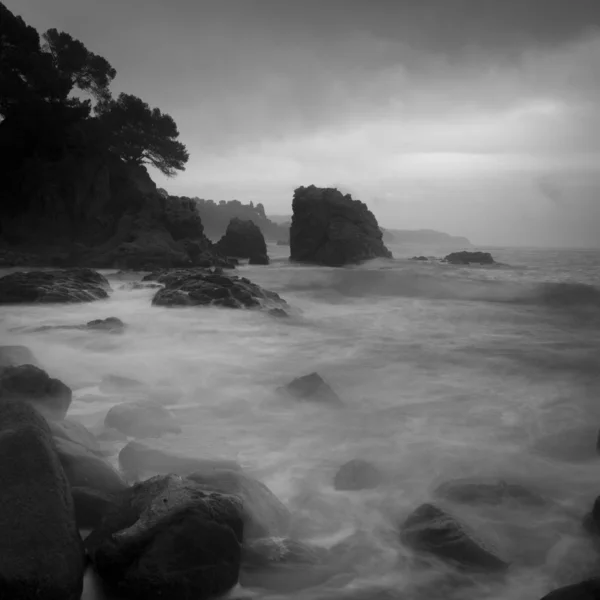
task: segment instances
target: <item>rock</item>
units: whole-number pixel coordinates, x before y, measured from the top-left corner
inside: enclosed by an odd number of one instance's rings
[[[297,262],[312,263],[330,266],[341,266],[379,257],[391,258],[392,254],[385,246],[382,240],[382,234],[375,217],[365,204],[357,200],[353,200],[349,194],[344,196],[336,188],[319,188],[312,186],[297,188],[294,193],[292,222],[290,230],[290,259]]]
[[[242,220],[238,218],[232,218],[227,227],[225,234],[216,245],[217,250],[225,255],[240,258],[247,258],[267,256],[267,246],[263,235],[259,227],[250,220]]]
[[[119,465],[124,474],[131,480],[159,474],[168,474],[187,475],[193,473],[203,473],[218,470],[241,470],[240,465],[234,461],[228,460],[214,460],[194,458],[180,455],[154,448],[145,443],[137,441],[131,441],[119,452]]]
[[[157,292],[153,299],[152,304],[162,306],[188,306],[209,305],[233,308],[286,308],[288,304],[275,293],[264,289],[245,278],[207,273],[200,270],[184,270],[180,271],[167,272],[156,279],[166,286]]]
[[[131,402],[116,405],[111,408],[106,415],[104,423],[106,427],[115,429],[129,436],[138,438],[151,437],[159,437],[166,433],[181,433],[181,428],[172,415],[166,408],[157,404],[146,402]]]
[[[0,507],[0,596],[8,600],[79,600],[83,587],[84,556],[82,544],[75,521],[74,509],[68,484],[54,449],[50,431],[44,418],[25,403],[1,400],[0,408]]]
[[[594,578],[575,584],[560,588],[551,592],[543,597],[542,600],[600,600],[600,578]]]
[[[482,541],[463,523],[445,511],[434,505],[426,503],[417,508],[406,520],[401,527],[400,536],[402,543],[418,552],[430,553],[441,559],[471,570],[496,571],[503,571],[508,568],[508,563],[497,555],[495,550],[489,548],[487,544]]]
[[[0,399],[9,399],[29,402],[48,417],[54,419],[64,419],[72,400],[72,392],[70,388],[57,379],[50,378],[46,372],[33,365],[28,364],[19,366],[5,368],[0,373]]]
[[[595,500],[591,511],[584,518],[583,525],[585,530],[595,536],[600,536],[600,496]]]
[[[340,398],[318,373],[315,372],[295,379],[284,387],[278,388],[278,391],[298,400],[323,403],[335,406],[341,406],[342,402]]]
[[[87,329],[95,330],[104,331],[111,333],[123,333],[126,327],[124,323],[119,319],[115,317],[109,317],[105,319],[98,319],[90,321],[86,325]]]
[[[101,522],[105,515],[116,506],[118,499],[117,495],[104,492],[92,488],[80,487],[72,487],[71,491],[75,512],[75,517],[78,529],[91,529],[97,527]]]
[[[249,262],[250,265],[269,265],[270,263],[269,257],[265,254],[261,254],[259,255],[254,255],[250,257]]]
[[[87,302],[107,298],[110,285],[104,276],[91,269],[85,268],[59,271],[44,271],[16,272],[0,278],[0,304],[27,303],[56,303],[61,302],[68,303]]]
[[[187,478],[201,485],[203,489],[236,496],[242,501],[243,508],[245,539],[249,540],[255,538],[285,536],[289,531],[291,523],[291,516],[289,511],[269,489],[266,485],[246,475],[240,471],[224,470],[214,470],[189,474]]]
[[[462,251],[460,252],[455,252],[451,253],[444,258],[445,261],[454,264],[467,264],[476,263],[484,265],[485,264],[494,264],[495,262],[491,254],[486,252],[478,252]]]
[[[99,527],[95,529],[85,541],[86,548],[98,573],[114,591],[133,600],[187,600],[192,598],[200,600],[225,593],[237,584],[241,557],[240,544],[243,538],[243,526],[239,500],[231,496],[203,491],[197,484],[177,476],[159,476],[138,484],[122,495],[117,506],[106,515]]]
[[[418,261],[426,261],[430,260],[425,256],[422,256],[414,256],[409,260]]]
[[[509,483],[501,479],[485,478],[467,478],[448,481],[440,485],[434,492],[436,496],[452,502],[467,504],[487,504],[498,505],[504,503],[511,503],[535,507],[545,506],[548,502],[540,495],[519,484]]]
[[[17,345],[0,345],[0,369],[7,367],[15,367],[28,364],[30,365],[39,366],[40,365],[30,349],[25,346]]]
[[[342,491],[352,491],[369,489],[373,489],[379,486],[383,480],[382,475],[378,468],[369,462],[359,459],[354,459],[341,466],[334,478],[334,489]]]
[[[55,439],[62,439],[80,445],[85,449],[101,457],[103,453],[95,437],[83,424],[67,419],[61,421],[55,420],[49,421],[49,426]]]

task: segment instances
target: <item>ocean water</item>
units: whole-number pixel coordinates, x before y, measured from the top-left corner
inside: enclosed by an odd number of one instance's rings
[[[180,389],[182,397],[168,405],[183,426],[183,434],[165,436],[155,445],[192,456],[237,459],[247,471],[264,481],[293,512],[295,538],[333,550],[330,564],[299,569],[257,587],[247,586],[235,593],[263,598],[449,600],[535,600],[551,589],[578,581],[590,573],[597,556],[580,524],[600,490],[600,460],[595,449],[600,420],[600,251],[489,248],[501,265],[490,267],[461,267],[396,259],[340,269],[293,265],[286,260],[287,247],[270,246],[271,266],[242,266],[238,271],[257,283],[281,294],[294,309],[291,319],[277,319],[259,312],[209,308],[170,309],[151,306],[152,289],[131,290],[125,283],[136,276],[106,271],[114,290],[109,300],[80,305],[3,307],[0,316],[1,343],[29,345],[47,371],[75,389],[70,417],[98,430],[107,411],[122,398],[98,391],[98,382],[109,373]],[[398,540],[398,525],[422,502],[432,500],[432,491],[444,481],[471,476],[500,477],[526,486],[549,499],[546,507],[443,505],[496,546],[512,565],[505,577],[457,576],[441,562],[416,556]],[[318,370],[345,402],[342,410],[281,399],[274,390],[294,378]],[[333,478],[340,465],[356,457],[374,462],[385,474],[385,484],[374,490],[351,492],[334,491]],[[31,332],[36,326],[75,324],[110,316],[120,317],[129,328],[120,336],[70,330]],[[412,256],[408,249],[390,247],[396,256]]]

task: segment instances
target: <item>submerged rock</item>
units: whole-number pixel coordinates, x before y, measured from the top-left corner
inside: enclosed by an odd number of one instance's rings
[[[158,404],[146,402],[132,402],[115,405],[111,408],[106,415],[104,423],[107,428],[115,429],[129,436],[140,438],[149,437],[159,437],[166,433],[181,433],[181,427],[167,409]]]
[[[39,366],[39,364],[33,353],[28,347],[20,345],[2,345],[0,348],[0,369],[8,367],[14,367],[28,364],[30,365]]]
[[[201,270],[181,270],[158,275],[157,282],[162,283],[166,286],[157,292],[153,299],[152,304],[162,306],[190,306],[209,305],[233,308],[286,308],[287,304],[278,294],[264,289],[245,278],[208,273]]]
[[[0,399],[8,399],[29,402],[48,417],[54,419],[64,419],[72,400],[72,392],[70,388],[57,379],[50,378],[46,372],[31,364],[12,367],[8,367],[0,371]]]
[[[379,486],[383,480],[382,474],[376,466],[362,459],[354,459],[341,466],[334,478],[334,489],[341,491],[353,491],[369,489],[373,489]]]
[[[187,600],[191,598],[201,600],[227,592],[237,584],[239,575],[243,529],[240,501],[234,497],[203,490],[198,484],[177,476],[158,476],[137,485],[122,495],[117,504],[84,542],[98,573],[114,590],[133,600]]]
[[[95,330],[104,331],[111,333],[122,333],[126,327],[124,323],[119,319],[115,317],[110,317],[103,319],[98,319],[90,321],[86,324],[86,328],[91,330]]]
[[[267,246],[263,235],[259,227],[252,220],[243,220],[238,218],[234,218],[230,220],[225,233],[216,245],[217,250],[224,255],[241,258],[256,259],[260,257],[267,257]],[[266,264],[258,262],[252,264]]]
[[[1,400],[0,405],[0,502],[0,596],[7,599],[32,600],[79,600],[83,587],[84,553],[76,524],[73,504],[68,484],[53,446],[51,434],[45,419],[27,404]]]
[[[490,253],[482,252],[460,251],[462,252],[454,252],[447,255],[444,260],[452,264],[468,264],[475,263],[484,265],[485,264],[494,264],[495,261]]]
[[[441,559],[471,570],[496,571],[503,571],[509,567],[508,563],[500,557],[496,551],[490,548],[488,543],[483,542],[463,523],[445,511],[434,505],[426,503],[417,508],[406,520],[401,527],[400,538],[405,545],[419,552],[431,553]]]
[[[553,591],[543,597],[542,600],[600,600],[600,578],[592,578],[579,583],[563,587]]]
[[[83,268],[77,269],[54,271],[42,271],[20,272],[13,273],[0,278],[0,304],[25,303],[68,303],[87,302],[107,298],[110,286],[106,278],[92,269]]]
[[[357,200],[353,200],[349,194],[344,195],[335,188],[319,188],[312,186],[297,188],[294,193],[292,222],[290,230],[290,259],[294,261],[332,266],[341,266],[379,257],[391,258],[392,254],[383,243],[382,234],[375,217],[365,204]]]
[[[341,406],[342,402],[340,398],[318,373],[313,373],[297,378],[285,386],[278,388],[279,392],[298,400],[328,404],[336,406]]]

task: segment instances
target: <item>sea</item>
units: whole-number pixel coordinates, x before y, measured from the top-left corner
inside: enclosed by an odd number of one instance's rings
[[[301,565],[260,582],[241,583],[231,596],[309,600],[537,600],[553,589],[598,573],[599,555],[581,523],[600,491],[600,457],[596,448],[600,419],[600,250],[478,248],[492,253],[498,264],[490,266],[462,266],[408,260],[424,250],[390,246],[395,258],[340,269],[290,264],[287,247],[269,245],[270,266],[239,266],[238,273],[281,295],[291,305],[291,318],[276,318],[264,312],[201,307],[176,309],[151,306],[154,289],[132,289],[128,282],[143,275],[103,270],[114,290],[108,300],[76,305],[18,305],[1,308],[0,326],[1,343],[28,345],[48,372],[68,384],[75,391],[69,417],[99,432],[108,409],[123,398],[99,390],[98,383],[109,373],[179,390],[179,398],[165,401],[182,426],[182,434],[169,434],[152,442],[156,447],[196,457],[236,459],[248,473],[264,482],[292,511],[294,538],[330,550],[331,559],[320,565]],[[457,572],[436,558],[418,555],[400,542],[399,528],[408,515],[423,502],[436,502],[434,491],[440,484],[459,478],[497,478],[524,486],[548,500],[541,508],[508,502],[497,505],[442,505],[512,564],[503,577]],[[317,371],[344,401],[341,409],[283,398],[275,390],[296,377]],[[381,487],[361,491],[336,491],[332,482],[340,465],[357,457],[374,463],[385,477]],[[112,316],[128,324],[123,335],[62,329],[33,332],[38,326],[79,324]],[[123,443],[114,446],[113,461]]]

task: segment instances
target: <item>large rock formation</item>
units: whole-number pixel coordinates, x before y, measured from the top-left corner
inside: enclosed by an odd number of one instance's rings
[[[312,185],[308,187],[300,187],[294,191],[292,224],[290,230],[290,258],[294,261],[332,266],[341,266],[379,257],[391,258],[391,254],[382,241],[382,234],[375,217],[365,204],[358,200],[353,200],[349,194],[344,195],[335,188],[318,188]]]
[[[256,264],[263,264],[268,263],[266,242],[260,228],[250,220],[245,221],[234,217],[229,223],[225,234],[217,244],[217,248],[222,254],[239,258],[247,258]]]

